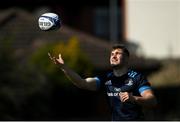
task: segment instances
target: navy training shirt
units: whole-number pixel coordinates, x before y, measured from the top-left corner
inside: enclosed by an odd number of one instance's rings
[[[147,80],[142,74],[132,70],[128,70],[128,72],[122,76],[118,77],[114,76],[113,72],[108,73],[104,75],[98,76],[96,78],[98,88],[104,88],[107,93],[111,110],[112,116],[112,120],[143,120],[144,118],[142,110],[142,108],[140,105],[130,102],[126,102],[122,103],[118,94],[120,92],[129,92],[136,96],[140,96],[140,94],[144,91],[148,89],[151,89],[150,83]]]

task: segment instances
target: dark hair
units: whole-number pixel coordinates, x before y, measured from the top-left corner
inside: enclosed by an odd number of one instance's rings
[[[125,54],[126,54],[129,58],[130,54],[128,50],[125,45],[121,44],[115,44],[112,46],[112,50],[118,49],[122,49],[124,53]]]

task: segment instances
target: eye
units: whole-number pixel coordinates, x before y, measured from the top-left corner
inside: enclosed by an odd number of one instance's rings
[[[116,54],[121,54],[118,52],[116,52]]]
[[[111,53],[111,56],[115,55],[113,54],[115,53]]]

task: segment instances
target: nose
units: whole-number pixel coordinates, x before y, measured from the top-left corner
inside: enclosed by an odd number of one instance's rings
[[[118,56],[114,55],[110,58],[115,59],[117,59],[117,57]]]

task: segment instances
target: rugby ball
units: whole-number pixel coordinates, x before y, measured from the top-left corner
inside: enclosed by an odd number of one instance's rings
[[[38,20],[38,24],[40,29],[44,31],[52,30],[59,29],[61,26],[61,21],[59,17],[56,13],[45,13],[41,15]]]

